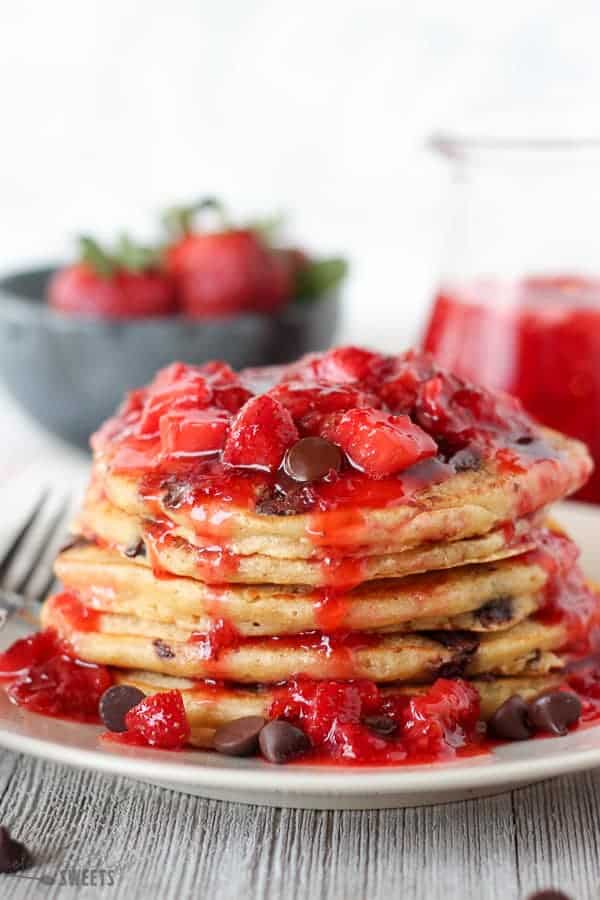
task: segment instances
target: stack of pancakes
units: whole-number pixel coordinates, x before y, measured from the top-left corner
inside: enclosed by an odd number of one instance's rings
[[[46,601],[41,621],[71,643],[78,658],[113,667],[116,681],[135,685],[148,694],[175,688],[181,690],[195,745],[210,746],[215,727],[238,717],[257,714],[267,716],[280,688],[295,678],[374,681],[383,691],[419,693],[437,678],[465,678],[479,689],[484,719],[514,693],[530,698],[558,683],[573,644],[573,616],[548,615],[548,606],[569,581],[570,603],[584,631],[593,612],[566,538],[559,538],[561,563],[546,524],[547,506],[581,487],[592,467],[584,446],[539,428],[537,438],[546,447],[525,466],[508,467],[496,458],[455,466],[449,478],[415,486],[408,500],[387,505],[351,500],[326,511],[295,511],[274,495],[265,500],[258,479],[251,502],[239,502],[234,492],[206,496],[186,465],[160,465],[160,479],[115,464],[115,423],[96,442],[92,480],[73,529],[76,539],[57,559],[56,572],[66,591]]]

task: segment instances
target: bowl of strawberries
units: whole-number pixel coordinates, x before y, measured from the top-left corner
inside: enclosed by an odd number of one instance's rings
[[[68,265],[34,268],[0,277],[0,374],[10,392],[26,410],[48,430],[77,445],[86,446],[89,434],[113,411],[125,389],[145,383],[152,373],[174,359],[187,363],[202,363],[218,357],[236,368],[283,364],[306,352],[329,347],[339,318],[340,288],[348,268],[342,258],[315,258],[294,246],[285,245],[278,239],[275,221],[233,224],[217,202],[210,198],[188,207],[173,207],[163,217],[163,237],[153,246],[141,245],[125,235],[109,248],[88,237],[80,237],[78,258]]]

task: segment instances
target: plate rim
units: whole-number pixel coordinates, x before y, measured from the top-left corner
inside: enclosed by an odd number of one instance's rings
[[[390,766],[380,770],[369,767],[316,766],[308,767],[299,765],[279,767],[260,760],[229,760],[229,765],[203,765],[203,760],[210,752],[198,750],[186,751],[199,757],[197,762],[178,763],[163,759],[159,754],[171,752],[147,748],[128,748],[118,744],[118,753],[109,750],[70,746],[51,739],[32,736],[2,728],[0,718],[0,746],[12,751],[31,755],[57,763],[143,780],[169,782],[177,785],[250,791],[267,789],[269,793],[309,793],[313,795],[383,793],[416,794],[435,791],[446,792],[536,781],[600,766],[600,739],[597,746],[579,750],[564,746],[562,752],[532,756],[528,754],[516,760],[497,759],[497,747],[484,761],[474,764],[471,757],[430,764]],[[600,737],[600,724],[561,737],[551,738],[553,747],[583,733]],[[98,726],[82,724],[81,728],[99,730]],[[37,717],[35,713],[22,712],[25,717]],[[520,742],[518,746],[527,747],[529,742]]]

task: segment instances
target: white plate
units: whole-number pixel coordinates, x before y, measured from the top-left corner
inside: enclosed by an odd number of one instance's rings
[[[58,762],[130,777],[166,786],[172,789],[210,798],[285,807],[333,809],[354,809],[416,806],[488,795],[558,775],[600,766],[600,726],[573,733],[565,737],[503,745],[491,754],[451,763],[380,769],[301,766],[276,767],[258,760],[238,760],[198,751],[176,753],[120,747],[109,748],[97,740],[100,728],[56,720],[25,712],[12,705],[0,691],[0,746]],[[597,551],[600,511],[574,504],[563,504],[557,517],[583,549],[583,564],[588,575],[600,581],[600,558]],[[13,625],[2,634],[2,648],[17,635]]]

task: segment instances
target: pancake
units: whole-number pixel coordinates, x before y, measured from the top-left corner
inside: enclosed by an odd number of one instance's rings
[[[105,500],[88,497],[72,526],[73,533],[117,550],[142,565],[152,565],[155,570],[204,581],[210,584],[232,583],[325,586],[346,586],[376,579],[392,578],[476,563],[488,562],[517,555],[535,547],[535,532],[530,519],[522,519],[480,537],[435,544],[426,544],[401,553],[378,556],[303,558],[282,559],[265,555],[240,556],[213,550],[201,550],[173,532],[166,523],[132,517]]]
[[[305,514],[272,515],[258,512],[257,505],[262,487],[258,481],[247,508],[236,507],[227,495],[225,500],[196,496],[193,469],[163,475],[162,483],[149,492],[143,488],[143,479],[112,471],[109,453],[96,453],[95,480],[114,505],[131,516],[142,518],[167,518],[180,528],[182,538],[202,548],[218,547],[239,555],[263,555],[276,558],[307,559],[328,549],[343,554],[360,552],[362,556],[399,553],[430,542],[448,542],[483,536],[514,519],[521,519],[574,492],[586,482],[593,464],[584,445],[547,429],[536,429],[537,438],[546,446],[547,457],[524,459],[524,469],[515,471],[494,459],[481,460],[476,470],[457,472],[440,483],[428,485],[410,494],[372,509],[368,499],[349,500],[334,509]],[[379,503],[384,490],[382,485],[377,493]]]
[[[41,615],[42,626],[55,628],[59,635],[71,644],[76,655],[85,661],[123,668],[144,669],[178,677],[223,679],[243,683],[277,683],[301,674],[316,679],[368,679],[376,682],[415,681],[429,682],[438,677],[456,677],[464,675],[542,673],[561,667],[561,660],[552,652],[563,647],[569,638],[565,623],[547,624],[528,619],[505,631],[476,635],[466,632],[433,631],[428,633],[354,634],[338,638],[314,633],[298,637],[245,639],[219,648],[220,632],[192,639],[163,641],[156,633],[175,626],[157,626],[154,637],[135,633],[135,619],[128,633],[114,633],[102,630],[105,625],[115,623],[111,617],[95,616],[73,620],[70,610],[64,611],[59,597],[46,600]]]
[[[526,619],[545,602],[542,594],[509,599],[507,604],[502,597],[499,603],[492,601],[479,610],[453,617],[428,617],[403,622],[403,632],[440,630],[454,631],[469,630],[483,633],[506,630]],[[140,635],[161,640],[170,644],[185,642],[200,634],[208,634],[215,625],[215,619],[207,617],[196,620],[180,620],[175,623],[162,622],[140,617],[134,613],[129,615],[98,611],[96,605],[91,605],[97,630],[107,634],[124,635]],[[253,624],[244,623],[245,628],[234,628],[241,637],[276,636],[282,632],[272,632],[272,626],[265,626],[263,635],[259,635]],[[367,627],[366,622],[362,630],[369,634],[375,633],[379,634],[396,633],[399,625],[380,628]],[[288,634],[307,633],[303,632],[288,632]],[[88,608],[83,603],[81,609]],[[219,623],[225,620],[217,619]]]
[[[171,690],[180,690],[192,733],[191,743],[197,746],[211,748],[215,728],[243,716],[258,715],[268,718],[275,695],[274,689],[249,690],[241,686],[218,687],[187,679],[171,677],[145,671],[114,669],[113,674],[117,683],[133,685],[148,695]],[[511,696],[518,694],[528,701],[546,691],[559,686],[561,682],[561,676],[552,675],[540,677],[501,677],[491,680],[474,679],[470,682],[480,694],[482,719],[488,720],[500,705]],[[428,686],[415,684],[392,688],[384,688],[384,693],[422,693]]]
[[[529,615],[543,602],[541,592],[548,575],[540,565],[519,558],[414,576],[398,580],[368,582],[347,593],[328,595],[305,586],[249,585],[210,586],[198,580],[178,577],[156,578],[148,567],[136,565],[116,552],[90,544],[71,548],[60,554],[55,563],[55,573],[65,586],[76,591],[85,603],[102,612],[136,617],[193,631],[207,631],[215,618],[225,618],[244,636],[291,634],[325,627],[346,630],[402,629],[407,631],[453,629],[484,631],[509,628]]]

